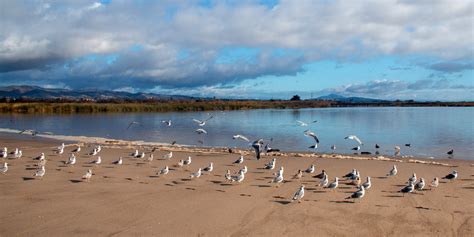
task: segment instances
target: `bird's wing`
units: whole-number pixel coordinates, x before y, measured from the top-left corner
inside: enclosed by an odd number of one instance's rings
[[[299,120],[296,121],[302,126],[306,126],[307,124],[306,123]]]
[[[203,121],[208,121],[214,117],[212,115],[205,120]]]
[[[359,143],[361,146],[362,142],[357,136],[353,136],[353,139]]]
[[[193,118],[193,121],[200,124],[201,123],[203,122],[199,120]]]

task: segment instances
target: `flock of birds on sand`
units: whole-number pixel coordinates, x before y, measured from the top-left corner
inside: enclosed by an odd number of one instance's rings
[[[358,169],[354,169],[341,178],[349,183],[356,186],[358,189],[346,198],[355,200],[363,198],[372,185],[372,181],[370,176],[366,176],[366,181],[361,184],[362,177]],[[258,139],[250,143],[250,139],[242,135],[238,134],[232,138],[248,142],[255,152],[255,159],[259,160],[262,152],[268,153],[280,150],[271,148],[269,143],[265,144],[263,139]],[[424,190],[426,186],[425,180],[422,176],[418,179],[414,172],[408,179],[406,185],[399,192],[405,194]],[[339,187],[340,179],[336,176],[331,182],[325,170],[322,170],[320,174],[312,176],[320,180],[318,186],[331,190],[335,190]],[[236,174],[232,174],[228,169],[224,175],[225,180],[232,183],[242,183],[248,170],[247,166],[243,166]],[[45,153],[42,153],[34,159],[38,161],[37,165],[37,169],[33,176],[41,179],[45,176],[46,172],[45,166],[47,161]],[[0,157],[5,159],[9,158],[14,159],[20,159],[23,155],[22,151],[18,148],[9,153],[7,147],[0,151]],[[153,148],[148,157],[144,151],[135,150],[130,156],[150,163],[154,160],[153,153],[157,148]],[[201,168],[189,175],[189,179],[198,179],[203,173],[211,173],[214,169],[214,165],[211,161],[208,166]],[[281,166],[270,182],[278,187],[285,182],[284,173],[284,167]],[[96,158],[89,163],[96,165],[100,165],[102,161],[100,154],[102,148],[99,144],[93,148],[93,150],[87,154]],[[70,154],[63,164],[73,166],[78,161],[76,156],[81,150],[81,146],[77,146]],[[207,131],[203,128],[206,124],[214,116],[211,116],[204,120],[192,119],[200,127],[194,131],[199,134],[207,134]],[[316,168],[313,164],[305,170],[298,170],[292,179],[301,179],[304,174],[314,174]],[[305,185],[302,184],[290,200],[301,202],[305,193]],[[315,133],[309,130],[305,130],[304,135],[313,139],[315,143],[308,148],[316,149],[319,143],[319,139]],[[344,139],[352,140],[359,144],[353,150],[360,150],[360,146],[364,144],[356,135],[349,135]],[[187,159],[180,161],[174,166],[178,168],[188,166],[192,163],[192,159],[190,155]],[[272,170],[276,169],[276,159],[274,158],[264,165],[263,169]],[[166,165],[157,172],[157,176],[161,177],[167,175],[172,170]],[[441,178],[454,181],[458,175],[458,171],[454,170],[449,174]],[[90,168],[81,178],[87,182],[91,180],[93,172]],[[396,164],[392,168],[386,175],[388,177],[396,176],[398,172]],[[435,177],[428,186],[435,189],[439,184],[439,178]],[[54,151],[60,155],[64,154],[65,148],[65,144],[63,143]],[[0,173],[7,174],[9,167],[6,161],[0,169]],[[174,152],[170,151],[161,157],[165,160],[171,160]],[[244,164],[244,156],[241,155],[233,164]],[[113,162],[114,165],[123,165],[123,157],[121,157]],[[172,120],[165,120],[161,122],[167,126],[171,126]],[[140,123],[134,121],[129,124],[127,128],[128,129],[135,125],[140,125]],[[308,123],[297,121],[300,126],[308,126]],[[31,130],[32,135],[38,134],[38,132]],[[400,147],[395,147],[396,152],[400,152]],[[376,149],[381,148],[376,143]],[[330,148],[335,150],[335,144]],[[313,121],[310,123],[315,123],[318,121]],[[447,153],[453,153],[452,150]],[[228,152],[232,152],[230,148]]]

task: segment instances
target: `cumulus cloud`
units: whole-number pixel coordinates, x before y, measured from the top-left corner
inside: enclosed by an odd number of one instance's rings
[[[111,89],[126,88],[132,86],[144,91],[155,87],[168,88],[213,87],[268,75],[293,75],[304,70],[304,64],[324,59],[333,59],[341,62],[359,60],[374,56],[395,55],[424,55],[438,59],[444,63],[426,64],[427,68],[437,71],[456,72],[472,68],[472,63],[466,65],[466,60],[471,60],[474,50],[472,43],[472,29],[474,2],[467,0],[411,1],[406,0],[336,1],[281,0],[275,5],[263,5],[256,1],[216,1],[204,6],[198,1],[132,1],[114,0],[106,4],[94,1],[59,1],[36,0],[32,1],[5,1],[1,3],[2,10],[0,33],[0,79],[5,82],[13,79],[46,84],[62,83],[74,88],[95,87]],[[260,50],[250,59],[237,57],[229,63],[219,63],[222,49],[244,47]],[[281,55],[272,53],[276,49],[302,53]]]

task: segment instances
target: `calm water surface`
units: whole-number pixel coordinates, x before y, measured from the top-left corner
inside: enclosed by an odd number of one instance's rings
[[[199,135],[194,132],[199,126],[192,119],[204,119],[209,116],[208,112],[137,113],[115,114],[42,115],[32,115],[4,114],[0,115],[0,128],[33,129],[64,135],[94,136],[130,140],[139,140],[161,142],[169,142],[176,141],[181,144],[200,145],[201,140],[204,146],[229,146],[246,147],[248,143],[231,139],[233,134],[242,134],[251,139],[261,138],[268,139],[273,138],[272,147],[287,151],[309,151],[308,146],[312,145],[312,140],[302,134],[306,129],[310,129],[317,134],[320,139],[319,152],[331,153],[330,146],[335,144],[339,153],[351,153],[350,149],[357,144],[353,141],[343,139],[348,135],[357,135],[364,143],[361,150],[375,153],[375,142],[381,146],[380,153],[393,155],[393,146],[398,145],[402,147],[402,155],[412,155],[426,157],[447,158],[446,152],[451,149],[455,150],[454,159],[474,159],[474,107],[418,107],[414,108],[400,107],[375,107],[371,108],[339,108],[293,109],[279,110],[275,109],[240,111],[211,112],[214,118],[203,127],[209,134]],[[308,122],[316,120],[319,121],[306,127],[299,126],[296,120]],[[172,119],[172,127],[166,126],[160,121]],[[135,125],[126,130],[130,121],[138,121],[141,125]],[[411,148],[403,146],[410,142]]]

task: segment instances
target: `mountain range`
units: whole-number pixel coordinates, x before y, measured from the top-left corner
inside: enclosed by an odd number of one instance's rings
[[[315,100],[322,100],[333,101],[349,103],[374,103],[387,102],[391,102],[387,100],[376,99],[361,97],[346,97],[341,95],[335,94],[328,94],[330,95],[321,96],[314,99]]]

